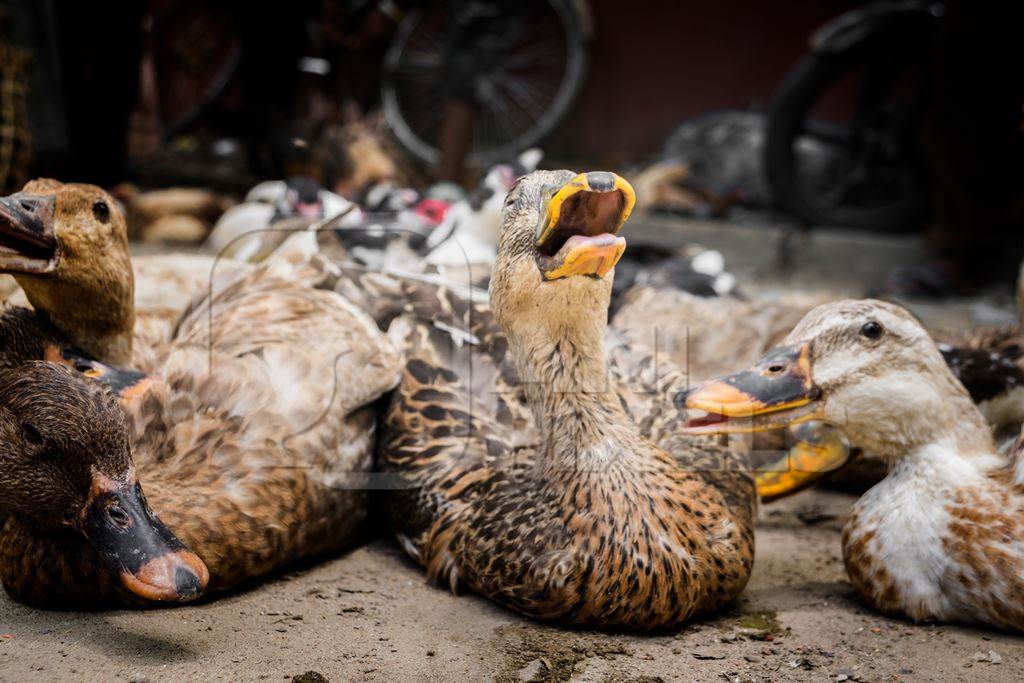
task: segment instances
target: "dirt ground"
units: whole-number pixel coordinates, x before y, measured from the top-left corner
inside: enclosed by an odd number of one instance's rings
[[[569,631],[538,625],[472,595],[456,596],[427,584],[421,571],[389,540],[381,537],[340,557],[274,578],[246,591],[204,604],[144,612],[69,613],[32,610],[0,596],[0,681],[65,680],[162,681],[181,680],[298,680],[307,682],[359,680],[636,681],[930,681],[941,680],[1024,681],[1024,638],[959,626],[916,625],[879,616],[858,601],[846,579],[840,555],[840,529],[854,497],[817,489],[762,508],[757,531],[757,558],[751,582],[743,595],[725,612],[675,633],[644,637]],[[894,264],[916,260],[922,253],[913,240],[870,238],[842,233],[821,234],[801,243],[792,255],[795,268],[783,276],[772,261],[777,234],[759,229],[693,223],[677,236],[720,248],[745,287],[758,293],[824,288],[839,295],[860,295]],[[1014,317],[1006,295],[914,309],[936,326],[949,327],[1008,321]],[[663,238],[664,226],[655,221],[638,229]],[[850,248],[862,257],[849,259]]]
[[[37,611],[0,598],[0,678],[6,681],[57,680],[169,681],[174,680],[323,680],[304,673],[312,671],[331,681],[449,680],[544,681],[930,681],[943,680],[1018,681],[1024,679],[1024,639],[991,631],[953,626],[915,625],[878,616],[858,601],[846,580],[840,555],[839,529],[854,497],[826,491],[811,491],[763,508],[757,531],[757,558],[751,582],[742,597],[724,613],[671,634],[643,637],[568,631],[535,624],[473,595],[456,596],[426,584],[422,573],[390,541],[382,539],[313,568],[292,572],[242,593],[206,604],[146,612],[65,613]]]

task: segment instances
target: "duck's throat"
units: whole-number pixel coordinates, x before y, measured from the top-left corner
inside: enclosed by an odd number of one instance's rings
[[[132,282],[112,284],[86,292],[81,287],[57,281],[43,281],[32,278],[18,278],[32,307],[51,325],[65,335],[70,343],[90,357],[110,365],[127,366],[131,364],[134,329],[134,290]]]
[[[543,325],[524,334],[509,334],[509,342],[517,370],[544,441],[544,460],[546,465],[576,468],[591,463],[619,461],[635,451],[640,440],[637,429],[624,410],[614,389],[608,373],[604,341],[605,321],[599,319],[576,325]]]

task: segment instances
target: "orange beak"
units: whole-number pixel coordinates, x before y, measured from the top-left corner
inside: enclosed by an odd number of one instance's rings
[[[544,278],[554,280],[576,275],[603,277],[614,268],[625,250],[626,242],[616,234],[629,217],[636,202],[635,193],[631,185],[618,175],[607,172],[580,173],[555,192],[549,201],[538,228],[535,246],[538,253],[537,261]]]
[[[707,415],[690,419],[685,430],[692,434],[757,432],[786,426],[818,418],[816,402],[820,394],[812,379],[811,368],[811,343],[798,346],[777,348],[767,354],[752,368],[701,385],[678,396],[676,402],[691,410],[703,411]]]
[[[836,429],[820,421],[820,390],[813,382],[811,362],[813,348],[811,343],[775,348],[751,368],[707,383],[677,397],[677,403],[704,414],[689,418],[685,431],[692,434],[747,433],[795,426],[793,433],[797,441],[781,458],[760,469],[755,475],[758,491],[766,502],[792,494],[807,487],[846,463],[850,457],[849,446]]]
[[[767,503],[796,493],[810,486],[845,465],[851,458],[851,450],[848,443],[836,429],[822,422],[808,422],[796,426],[792,432],[797,441],[781,458],[762,467],[755,473],[755,483],[762,501]]]

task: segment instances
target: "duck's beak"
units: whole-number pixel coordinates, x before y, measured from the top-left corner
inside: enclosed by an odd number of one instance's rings
[[[123,405],[129,405],[140,396],[144,395],[156,380],[152,376],[134,370],[110,366],[72,351],[67,351],[54,344],[46,349],[45,360],[68,365],[88,377],[106,384],[120,399]]]
[[[611,172],[590,172],[577,175],[553,194],[537,226],[535,245],[538,266],[545,280],[554,280],[576,275],[603,277],[614,267],[623,254],[627,242],[616,234],[629,217],[636,200],[634,189],[625,179]]]
[[[767,503],[803,490],[844,465],[851,459],[851,450],[847,441],[835,428],[823,422],[814,421],[794,426],[792,436],[797,440],[782,457],[759,468],[755,475],[756,487],[762,501]]]
[[[688,409],[705,413],[688,420],[686,432],[693,434],[744,433],[779,428],[816,418],[820,391],[814,383],[811,372],[811,343],[796,346],[778,347],[767,354],[751,368],[705,383],[677,396],[676,403]]]
[[[0,271],[18,274],[40,275],[51,272],[57,266],[58,252],[53,224],[54,220],[55,198],[51,195],[35,195],[21,192],[0,199]]]
[[[813,381],[811,362],[813,346],[809,343],[775,348],[751,368],[701,385],[676,397],[677,403],[701,414],[689,418],[684,431],[694,434],[747,433],[804,424],[821,418],[820,390]],[[770,500],[789,495],[806,487],[848,461],[850,449],[835,429],[823,426],[796,432],[797,443],[779,460],[762,469],[757,475],[758,490],[764,499]]]
[[[151,510],[138,482],[120,483],[95,473],[90,497],[83,511],[78,525],[103,559],[118,575],[124,587],[132,593],[148,600],[184,602],[195,599],[203,592],[209,580],[209,572],[203,561],[180,541]]]

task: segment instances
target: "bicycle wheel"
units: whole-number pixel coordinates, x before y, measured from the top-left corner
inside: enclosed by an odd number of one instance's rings
[[[767,178],[774,203],[813,225],[828,225],[888,231],[913,229],[925,213],[927,203],[917,156],[916,137],[924,103],[922,74],[909,49],[892,52],[873,46],[850,54],[805,57],[784,79],[770,109],[765,162]],[[810,144],[827,146],[844,163],[826,178],[803,166],[800,150]],[[836,110],[849,109],[852,101],[854,114],[836,114]]]
[[[408,14],[399,27],[386,55],[382,93],[384,114],[398,141],[416,158],[429,165],[439,164],[441,154],[436,144],[448,86],[443,80],[453,54],[472,65],[472,81],[466,85],[476,109],[469,163],[485,165],[512,158],[517,153],[536,144],[553,131],[567,113],[583,84],[585,68],[585,46],[581,19],[571,0],[525,0],[518,3],[448,0]]]

